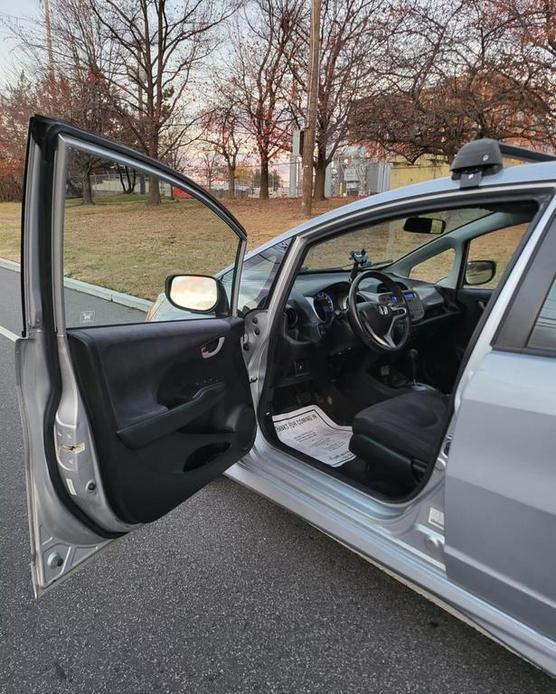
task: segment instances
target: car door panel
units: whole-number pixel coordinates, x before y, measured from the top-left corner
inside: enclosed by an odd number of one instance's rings
[[[255,440],[256,422],[242,344],[245,323],[237,315],[237,284],[246,243],[245,231],[222,205],[189,179],[129,148],[56,121],[36,116],[30,124],[23,223],[22,279],[25,335],[16,345],[16,366],[21,409],[24,426],[34,588],[38,595],[83,564],[110,541],[144,523],[154,521],[191,496],[243,456]],[[66,327],[64,287],[66,196],[70,154],[75,152],[96,162],[107,160],[137,169],[151,183],[156,179],[170,191],[183,190],[198,212],[185,214],[191,205],[166,202],[179,218],[179,223],[204,246],[208,234],[202,226],[215,219],[211,234],[219,233],[219,252],[223,257],[227,248],[236,258],[228,311],[223,315],[184,312],[184,320],[121,324],[112,310],[113,324]],[[87,285],[83,285],[83,308],[90,319]],[[176,251],[168,259],[179,268],[180,260]],[[155,230],[158,226],[156,214],[150,210]],[[128,239],[143,240],[131,230]],[[138,275],[138,287],[143,286],[143,275]],[[141,274],[145,267],[134,265]]]
[[[556,640],[556,555],[553,550],[556,527],[556,505],[554,501],[554,456],[556,413],[555,389],[556,363],[553,351],[543,352],[531,347],[530,339],[554,279],[556,252],[556,227],[552,218],[553,204],[528,239],[531,254],[518,257],[498,290],[498,300],[493,306],[472,353],[456,394],[458,406],[448,460],[446,482],[446,534],[445,559],[447,574],[450,579],[552,641]]]
[[[556,528],[553,481],[556,410],[554,399],[555,359],[494,351],[486,355],[464,390],[450,451],[446,489],[447,524],[446,529],[446,568],[450,578],[552,639],[556,639],[555,607],[556,603],[556,553],[552,551]]]
[[[164,514],[224,470],[250,447],[254,429],[254,417],[247,374],[240,343],[244,322],[240,319],[208,319],[162,323],[152,323],[71,330],[68,335],[74,366],[101,460],[104,485],[113,509],[122,520],[130,523],[149,522]],[[222,348],[210,359],[203,358],[203,346],[224,338]]]

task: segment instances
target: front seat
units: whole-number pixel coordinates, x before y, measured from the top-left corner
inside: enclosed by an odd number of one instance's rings
[[[380,478],[394,482],[402,494],[412,490],[425,471],[427,464],[439,450],[447,421],[449,397],[435,390],[414,390],[378,403],[363,410],[356,415],[353,421],[353,432],[349,446],[352,453],[366,461],[370,472]]]

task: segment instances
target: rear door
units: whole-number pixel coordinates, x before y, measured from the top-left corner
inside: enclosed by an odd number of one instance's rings
[[[243,229],[220,204],[183,176],[132,150],[58,122],[36,117],[30,123],[23,224],[22,275],[24,332],[16,347],[16,364],[25,438],[33,581],[39,594],[116,538],[167,513],[228,468],[252,447],[256,424],[242,348],[243,320],[237,316],[237,290],[246,237]],[[217,306],[170,312],[174,320],[150,320],[149,308],[164,290],[166,276],[178,274],[210,275],[235,262],[235,272],[229,297],[220,296]]]
[[[554,202],[530,237],[501,291],[474,349],[456,394],[457,413],[447,468],[446,491],[446,570],[451,579],[549,639],[556,640],[556,555],[554,544],[556,533],[556,470],[554,453],[556,446],[556,227],[554,216],[546,227],[545,222],[554,211]],[[513,640],[516,634],[507,634],[507,642],[518,650],[526,646]],[[547,666],[554,652],[546,650]],[[537,640],[539,651],[547,644]],[[531,246],[536,250],[529,256]]]

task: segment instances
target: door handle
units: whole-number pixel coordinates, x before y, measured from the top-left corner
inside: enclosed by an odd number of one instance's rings
[[[220,351],[225,341],[225,337],[220,337],[206,344],[200,348],[201,356],[204,359],[208,359],[212,357],[217,355]]]

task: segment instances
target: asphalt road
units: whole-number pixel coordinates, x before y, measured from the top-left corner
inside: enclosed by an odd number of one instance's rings
[[[122,539],[76,575],[35,603],[31,587],[22,446],[13,370],[13,343],[0,333],[1,482],[0,489],[0,693],[90,693],[221,692],[331,692],[519,693],[556,692],[554,681],[392,579],[288,513],[226,479],[220,479],[161,520]],[[0,326],[16,333],[20,331],[18,275],[0,268]]]

